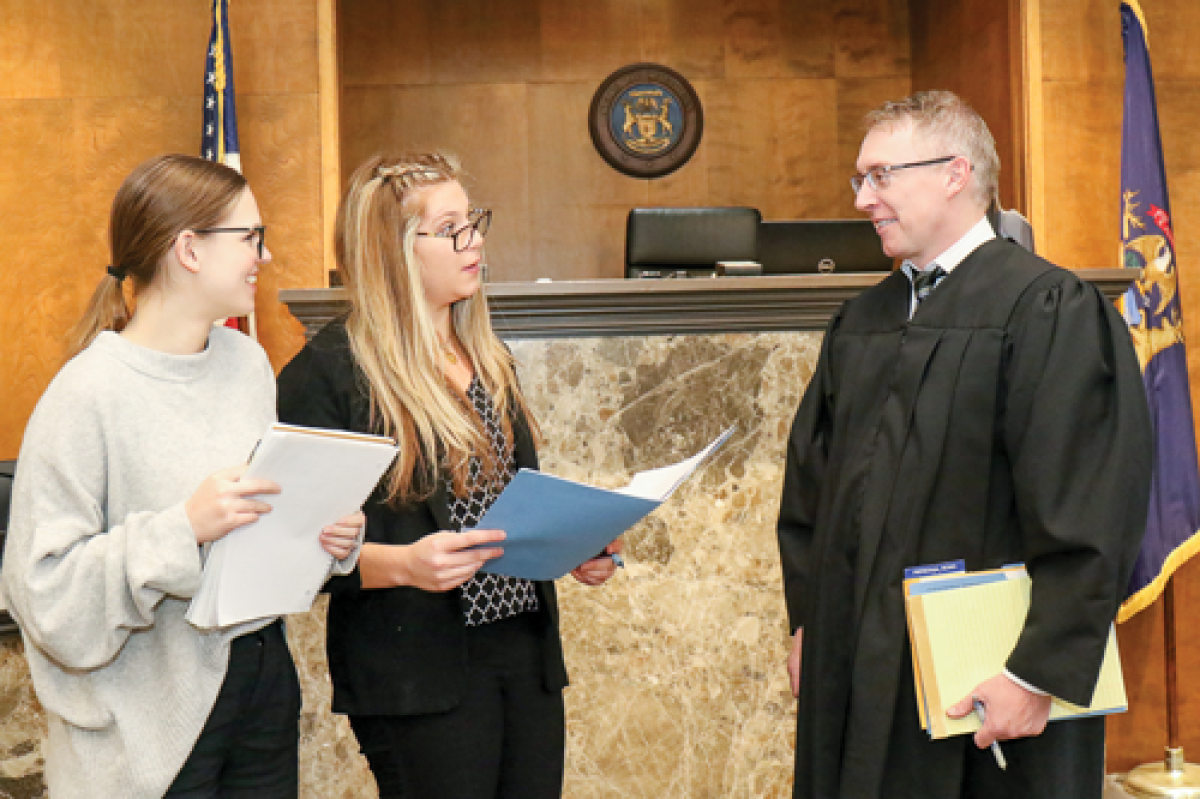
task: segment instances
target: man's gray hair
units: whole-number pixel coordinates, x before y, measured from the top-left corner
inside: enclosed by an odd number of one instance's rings
[[[922,140],[938,147],[940,151],[927,153],[930,158],[951,155],[965,156],[973,166],[975,181],[975,196],[985,209],[993,200],[998,201],[998,183],[1000,164],[994,139],[982,117],[969,105],[954,93],[946,91],[917,92],[901,100],[888,102],[868,113],[864,120],[868,131],[878,128],[891,129],[911,124],[914,133]]]

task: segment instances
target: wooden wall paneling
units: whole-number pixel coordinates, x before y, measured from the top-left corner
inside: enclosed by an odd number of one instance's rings
[[[768,120],[770,127],[766,168],[770,181],[769,195],[761,210],[771,218],[818,218],[832,215],[832,209],[843,204],[849,191],[846,171],[836,159],[828,157],[838,151],[837,81],[830,79],[799,79],[786,81],[771,81],[768,90],[772,98]]]
[[[239,119],[243,156],[243,170],[254,192],[268,230],[267,245],[274,259],[260,271],[256,309],[258,337],[277,370],[283,367],[305,342],[302,326],[277,299],[278,289],[323,286],[324,276],[319,113],[319,101],[315,94],[277,94],[239,97]]]
[[[1155,69],[1166,69],[1155,75],[1163,93],[1170,89],[1160,81],[1164,78],[1170,83],[1181,81],[1195,82],[1200,79],[1200,48],[1196,47],[1196,36],[1200,29],[1200,5],[1190,0],[1154,0],[1141,3],[1150,29],[1149,42]]]
[[[1124,772],[1143,763],[1161,761],[1167,737],[1165,673],[1163,655],[1164,635],[1162,602],[1158,602],[1117,628],[1118,641],[1130,710],[1125,713],[1111,716],[1106,720],[1106,771],[1110,773]]]
[[[1171,69],[1176,63],[1173,52],[1171,58],[1158,58],[1155,63],[1163,62],[1157,76],[1157,96],[1175,239],[1179,282],[1189,359],[1189,377],[1192,390],[1193,413],[1200,417],[1200,344],[1200,290],[1200,141],[1195,134],[1200,121],[1200,76],[1189,80]],[[1156,29],[1151,19],[1152,33]]]
[[[1122,84],[1120,80],[1106,79],[1102,81],[1076,82],[1048,81],[1045,86],[1045,183],[1046,223],[1043,230],[1037,231],[1039,253],[1051,261],[1066,267],[1114,267],[1118,265],[1119,217],[1119,147],[1122,111]]]
[[[529,87],[528,123],[529,149],[530,256],[526,263],[497,264],[490,274],[493,280],[523,279],[544,277],[577,279],[624,276],[624,221],[630,207],[648,205],[648,181],[628,177],[614,170],[596,153],[585,124],[595,85],[590,83],[548,83]]]
[[[440,83],[484,83],[517,84],[539,79],[541,37],[540,0],[456,0],[450,3],[433,0],[422,0],[430,3],[428,36],[432,39],[430,52],[434,81]]]
[[[336,214],[342,190],[340,152],[340,75],[337,42],[336,0],[318,0],[318,35],[320,134],[322,243],[322,279],[318,286],[327,286],[331,272],[336,268],[335,242]]]
[[[1089,81],[1124,78],[1119,3],[1106,0],[1040,0],[1041,22],[1040,29],[1043,47],[1043,68],[1045,81]],[[1153,0],[1142,5],[1149,7],[1160,0]]]
[[[0,98],[45,98],[61,96],[62,86],[61,62],[57,57],[60,38],[56,33],[63,24],[64,15],[61,3],[43,2],[32,3],[27,0],[0,0],[0,17],[4,22],[0,29]]]
[[[705,134],[708,160],[709,192],[707,204],[757,207],[769,213],[773,191],[774,176],[769,166],[775,166],[776,137],[771,122],[771,110],[775,104],[775,90],[781,81],[743,81],[725,80],[718,87],[707,86],[706,130]]]
[[[75,270],[81,262],[103,267],[88,246],[87,221],[69,211],[77,199],[76,163],[62,154],[70,152],[75,118],[72,100],[6,100],[0,103],[0,160],[9,165],[36,164],[39,172],[37,180],[24,170],[8,168],[0,170],[0,211],[5,221],[0,227],[0,248],[4,253],[4,265],[0,272],[0,293],[9,300],[0,316],[0,374],[4,375],[5,402],[0,403],[0,459],[16,458],[26,421],[52,373],[63,363],[63,330],[77,319],[80,306],[95,283],[82,280]]]
[[[542,0],[540,7],[541,38],[537,80],[544,82],[589,82],[595,88],[601,80],[618,68],[641,61],[641,0],[606,0],[584,3],[565,3],[554,0]]]
[[[911,78],[907,75],[902,77],[870,78],[839,78],[837,82],[837,170],[840,174],[839,193],[835,195],[834,203],[828,216],[835,218],[853,218],[863,216],[854,206],[855,199],[850,187],[849,178],[857,172],[856,163],[865,133],[863,119],[868,112],[885,102],[907,96],[912,90]]]
[[[893,77],[911,74],[911,54],[909,4],[904,0],[837,0],[835,22],[837,39],[836,52],[836,75],[840,78],[864,78]]]
[[[431,3],[408,0],[404,2],[380,2],[376,0],[334,0],[336,6],[338,45],[342,85],[349,86],[430,83],[433,79],[432,51],[444,40],[431,34]]]
[[[319,88],[318,27],[318,0],[299,2],[292,0],[231,0],[229,10],[235,69],[235,87],[238,95],[279,94],[316,94]],[[191,81],[198,80],[202,63],[192,69]],[[208,30],[207,21],[203,42],[207,43]],[[187,89],[196,91],[194,83],[187,83]],[[129,0],[144,6],[144,0]],[[209,3],[204,3],[207,20]]]
[[[726,57],[726,77],[733,79],[764,78],[828,78],[834,76],[836,35],[834,26],[835,10],[833,3],[799,4],[778,0],[732,0],[727,10]]]
[[[203,0],[183,0],[173,3],[148,3],[143,0],[105,0],[101,2],[73,3],[68,0],[51,0],[70,12],[63,25],[53,32],[58,36],[56,57],[62,70],[63,91],[79,97],[200,95],[203,87],[204,61],[211,21],[210,3]],[[198,148],[199,131],[193,148]],[[237,33],[233,31],[236,49]]]
[[[642,49],[642,60],[667,66],[683,74],[690,82],[725,78],[726,60],[727,0],[641,0],[640,38]]]
[[[1019,206],[1031,223],[1037,242],[1047,228],[1046,177],[1046,120],[1044,70],[1045,50],[1042,39],[1042,23],[1041,0],[1009,0],[1018,4],[1017,14],[1019,21],[1021,62],[1019,68],[1022,81],[1021,93],[1017,106],[1024,124],[1022,144],[1024,148],[1020,158],[1022,171],[1017,175],[1019,187],[1016,192],[1024,201],[1024,206]]]

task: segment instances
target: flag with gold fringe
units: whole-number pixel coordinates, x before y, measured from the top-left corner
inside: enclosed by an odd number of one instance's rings
[[[1155,469],[1145,537],[1118,620],[1124,621],[1156,601],[1173,573],[1200,548],[1200,484],[1185,350],[1176,256],[1144,16],[1137,0],[1125,0],[1120,7],[1125,53],[1124,111],[1121,166],[1121,266],[1142,271],[1119,302],[1139,356],[1156,433]]]

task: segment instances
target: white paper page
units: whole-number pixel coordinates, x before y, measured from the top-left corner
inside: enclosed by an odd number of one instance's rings
[[[715,453],[718,448],[724,444],[736,429],[736,425],[728,428],[699,453],[676,464],[643,471],[635,474],[627,486],[616,491],[620,493],[660,502],[665,501],[695,470]]]

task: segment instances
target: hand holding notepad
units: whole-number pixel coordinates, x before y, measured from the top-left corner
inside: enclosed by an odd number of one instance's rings
[[[989,572],[955,573],[905,581],[906,606],[922,726],[936,739],[977,731],[983,725],[974,713],[955,720],[948,717],[945,710],[971,694],[979,684],[1001,673],[1021,634],[1029,608],[1032,582],[1022,567],[1016,567]],[[1114,630],[1110,629],[1107,647],[1091,705],[1085,708],[1052,697],[1050,720],[1122,712],[1128,708]]]
[[[242,479],[265,478],[280,485],[280,493],[267,498],[273,509],[254,522],[236,529],[209,545],[200,587],[187,610],[187,620],[201,628],[223,627],[249,620],[307,611],[328,576],[334,560],[320,545],[320,530],[360,509],[399,451],[391,439],[346,432],[275,424],[268,430],[253,454]]]

